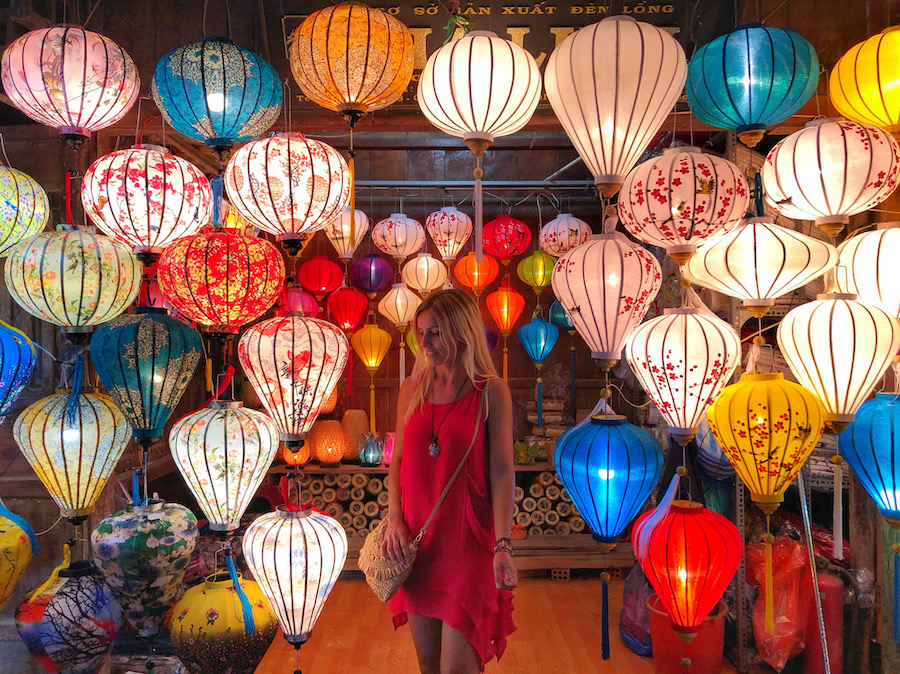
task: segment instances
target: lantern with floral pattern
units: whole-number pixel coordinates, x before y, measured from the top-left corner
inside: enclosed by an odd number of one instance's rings
[[[434,243],[445,262],[455,261],[462,247],[471,236],[473,225],[470,217],[453,206],[448,206],[430,214],[426,220],[426,228]]]
[[[419,222],[401,213],[396,213],[378,222],[372,229],[372,241],[378,249],[398,261],[402,261],[419,250],[425,244],[425,230]]]
[[[539,248],[546,253],[555,257],[560,257],[572,249],[586,242],[591,234],[591,228],[586,222],[569,213],[562,213],[541,228],[539,234]]]
[[[0,166],[0,257],[6,257],[16,244],[42,231],[49,220],[49,204],[47,196],[40,184],[28,175],[11,167]]]

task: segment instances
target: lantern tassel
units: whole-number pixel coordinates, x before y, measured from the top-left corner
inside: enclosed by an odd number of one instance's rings
[[[85,357],[83,348],[79,348],[78,354],[75,358],[73,370],[71,377],[71,390],[66,402],[64,420],[66,425],[74,425],[77,421],[77,415],[79,407],[80,397],[83,384],[84,362]]]
[[[139,478],[140,469],[133,471],[132,480],[132,505],[136,507],[140,505],[140,501]]]
[[[232,556],[232,550],[230,546],[226,546],[224,550],[226,564],[232,583],[241,605],[245,630],[245,634],[249,635],[255,633],[256,629],[251,605],[247,596],[240,584],[237,572]]]
[[[766,515],[767,531],[764,536],[765,550],[765,627],[768,634],[774,634],[774,623],[773,570],[773,550],[772,545],[775,539],[769,531],[770,521],[770,516]]]
[[[570,347],[571,371],[571,393],[573,404],[576,400],[576,350],[574,334],[572,338],[572,343]]]
[[[218,175],[210,180],[210,185],[212,194],[213,216],[213,226],[218,229],[222,223],[222,203],[223,181],[222,176]]]
[[[538,371],[536,397],[537,427],[542,428],[543,426],[542,403],[542,379],[540,375],[540,366],[538,366]]]
[[[406,370],[405,347],[405,343],[403,339],[403,334],[401,331],[400,346],[399,344],[400,354],[399,358],[400,376],[401,385],[406,377]]]
[[[43,592],[54,584],[58,578],[60,571],[68,568],[71,561],[71,549],[69,543],[64,543],[63,548],[63,560],[60,565],[53,569],[48,579],[34,590],[32,594],[28,597],[27,602],[31,602]]]
[[[894,543],[893,547],[894,553],[894,574],[893,597],[893,638],[895,644],[900,644],[900,545]]]
[[[836,560],[843,560],[843,518],[842,507],[843,503],[842,492],[842,458],[840,454],[836,454],[832,457],[833,471],[833,558]]]
[[[480,266],[483,256],[483,244],[482,240],[483,224],[483,206],[482,183],[483,171],[481,165],[481,155],[476,155],[476,167],[472,174],[475,179],[473,199],[475,203],[475,253],[476,263]]]
[[[370,411],[370,431],[373,435],[376,433],[375,410],[375,393],[374,374],[370,374],[370,399],[369,403]]]
[[[609,619],[608,590],[608,573],[604,571],[601,575],[602,583],[602,616],[601,627],[602,631],[601,636],[601,651],[603,660],[610,660]]]

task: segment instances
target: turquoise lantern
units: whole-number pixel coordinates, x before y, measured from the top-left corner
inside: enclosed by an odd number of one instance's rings
[[[20,395],[31,375],[36,363],[36,352],[33,344],[24,333],[0,321],[0,425]]]
[[[736,131],[741,141],[753,148],[764,136],[766,128],[791,117],[808,101],[816,90],[819,74],[819,62],[814,48],[806,39],[791,30],[747,23],[699,48],[688,65],[686,96],[692,112],[699,120],[714,127]]]
[[[259,56],[222,37],[211,37],[184,45],[164,55],[156,66],[151,84],[151,93],[165,120],[178,132],[193,139],[201,140],[222,160],[234,144],[250,140],[264,133],[274,122],[280,113],[282,98],[282,85],[274,68]]]
[[[535,316],[530,322],[519,328],[517,335],[537,370],[537,397],[536,406],[538,427],[543,427],[542,406],[542,379],[540,375],[544,361],[557,341],[559,332],[557,327],[541,318]]]
[[[551,304],[548,312],[550,321],[559,328],[566,330],[571,338],[570,348],[571,390],[572,401],[576,400],[576,351],[575,340],[576,330],[573,322],[559,300],[557,299]]]

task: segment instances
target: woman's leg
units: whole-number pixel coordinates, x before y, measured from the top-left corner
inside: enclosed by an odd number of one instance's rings
[[[441,674],[441,655],[442,621],[437,619],[414,614],[408,614],[408,619],[421,674]]]
[[[440,667],[440,674],[478,674],[481,669],[481,659],[472,645],[461,633],[443,622],[440,652],[441,656]]]

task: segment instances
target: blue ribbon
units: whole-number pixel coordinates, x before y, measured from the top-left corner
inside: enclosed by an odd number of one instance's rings
[[[225,548],[225,554],[226,564],[231,580],[241,604],[245,629],[245,634],[249,635],[255,633],[256,629],[251,605],[247,596],[240,584],[237,572],[232,557],[232,551],[230,546]]]
[[[136,507],[140,505],[139,484],[139,470],[134,470],[132,478],[132,505]]]
[[[754,179],[754,184],[752,192],[754,206],[757,218],[765,215],[764,205],[762,172],[758,172]]]
[[[602,584],[602,635],[601,640],[602,660],[610,660],[609,618],[608,593],[608,584],[604,577]]]
[[[222,204],[223,180],[221,176],[216,176],[210,180],[213,206],[213,226],[218,229],[222,223]]]
[[[537,422],[537,427],[543,427],[542,400],[542,383],[538,382],[537,385],[536,400]]]
[[[65,406],[64,421],[65,425],[71,426],[76,424],[83,381],[84,364],[85,358],[83,348],[76,357],[71,382],[71,390]]]

